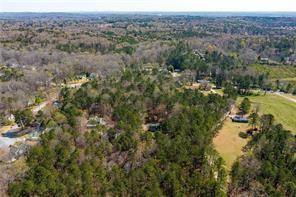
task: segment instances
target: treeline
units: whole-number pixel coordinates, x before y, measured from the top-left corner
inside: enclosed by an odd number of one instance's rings
[[[209,52],[207,50],[205,54],[201,54],[200,52],[192,50],[186,43],[182,42],[178,42],[173,50],[169,52],[166,62],[169,71],[180,71],[191,70],[191,76],[194,75],[193,80],[205,79],[209,79],[214,82],[217,88],[225,87],[231,85],[236,88],[238,94],[245,95],[249,94],[251,89],[258,88],[265,90],[273,90],[273,85],[268,79],[268,74],[258,74],[251,68],[246,67],[241,65],[239,59],[231,55],[227,55],[216,51]]]
[[[275,125],[273,116],[269,114],[261,117],[261,121],[259,129],[253,136],[245,148],[245,153],[237,162],[233,164],[231,172],[231,181],[229,185],[229,196],[236,196],[240,195],[247,196],[288,196],[293,197],[296,193],[296,169],[295,171],[296,161],[295,155],[296,149],[296,143],[295,136],[292,135],[290,131],[284,130],[281,124]]]

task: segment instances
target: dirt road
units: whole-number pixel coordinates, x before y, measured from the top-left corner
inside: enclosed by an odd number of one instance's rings
[[[275,94],[282,97],[287,99],[291,101],[296,103],[296,99],[295,99],[291,97],[286,96],[286,94],[284,93],[277,92],[273,93]]]

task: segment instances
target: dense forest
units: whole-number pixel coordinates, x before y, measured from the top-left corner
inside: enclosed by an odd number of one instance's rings
[[[296,192],[296,168],[295,170],[296,163],[295,156],[296,146],[296,142],[295,138],[290,131],[283,129],[282,125],[274,125],[274,120],[273,116],[269,114],[262,117],[263,120],[260,126],[260,130],[254,135],[245,148],[245,154],[235,163],[233,165],[231,172],[231,183],[229,186],[229,193],[235,196],[239,194],[244,194],[250,196],[295,196]]]
[[[169,15],[162,16],[148,15],[76,14],[43,14],[42,20],[38,14],[30,13],[22,13],[16,14],[2,13],[0,17],[0,81],[1,101],[0,110],[1,114],[7,114],[10,108],[18,109],[25,108],[36,96],[47,97],[40,89],[46,89],[79,75],[87,73],[95,73],[101,76],[105,76],[132,64],[144,64],[151,63],[163,66],[169,64],[178,69],[195,69],[197,65],[203,65],[202,73],[214,78],[217,73],[219,78],[227,80],[234,76],[247,75],[248,83],[252,83],[254,77],[264,74],[261,78],[261,83],[266,82],[269,72],[257,72],[251,65],[257,63],[264,63],[272,65],[296,65],[295,42],[295,18],[253,17],[207,17],[180,15],[181,16]],[[294,81],[279,81],[276,85],[273,81],[264,85],[270,90],[276,86],[287,92],[292,92],[296,90]],[[185,46],[175,48],[181,40]],[[183,54],[176,54],[187,49],[191,50]],[[195,58],[197,54],[202,60]],[[180,59],[178,63],[176,58]]]
[[[271,112],[260,111],[250,96],[262,95],[277,96],[293,103],[296,93],[296,17],[249,17],[245,16],[215,17],[180,15],[131,14],[59,13],[0,13],[0,129],[10,128],[7,133],[1,132],[0,146],[7,135],[11,141],[11,128],[20,129],[16,137],[23,138],[16,143],[28,143],[29,148],[13,160],[6,160],[2,153],[5,148],[0,148],[0,192],[7,191],[8,196],[292,196],[296,195],[296,143],[295,132],[279,122]],[[246,140],[241,156],[236,159],[230,170],[226,168],[224,157],[217,150],[213,141],[234,109],[236,118],[247,118],[249,129],[236,136]],[[20,159],[24,159],[26,168],[12,176],[8,174],[3,166],[14,166]],[[36,129],[37,136],[32,136],[30,131]],[[240,131],[242,123],[234,128]],[[6,148],[11,151],[15,143]],[[284,106],[293,110],[293,105]],[[279,105],[280,110],[287,112]]]
[[[183,195],[210,196],[223,195],[226,173],[223,167],[223,161],[212,147],[212,139],[217,131],[215,126],[227,109],[227,98],[216,95],[203,96],[200,92],[191,90],[179,91],[175,86],[170,75],[163,73],[152,75],[138,71],[126,70],[118,81],[110,78],[105,81],[93,81],[84,85],[76,92],[65,88],[61,93],[62,107],[40,117],[48,130],[43,136],[39,146],[34,147],[29,154],[27,160],[30,169],[26,174],[9,187],[9,195],[14,196],[65,196],[86,196],[103,195],[122,196],[126,195],[137,196],[175,196]],[[109,121],[107,125],[88,130],[85,127],[87,117],[96,115]],[[159,127],[155,132],[143,129],[143,125],[159,123]]]

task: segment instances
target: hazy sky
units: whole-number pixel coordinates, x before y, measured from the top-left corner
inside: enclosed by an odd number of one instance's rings
[[[291,11],[289,12],[296,11],[296,0],[0,0],[0,12],[9,12],[32,11],[38,12],[63,11],[67,12],[70,11]]]

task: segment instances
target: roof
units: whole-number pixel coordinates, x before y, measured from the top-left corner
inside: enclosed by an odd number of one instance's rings
[[[210,81],[206,80],[198,80],[199,83],[210,83]]]
[[[244,117],[238,116],[234,116],[233,118],[232,116],[232,121],[239,122],[248,122],[248,119]]]

